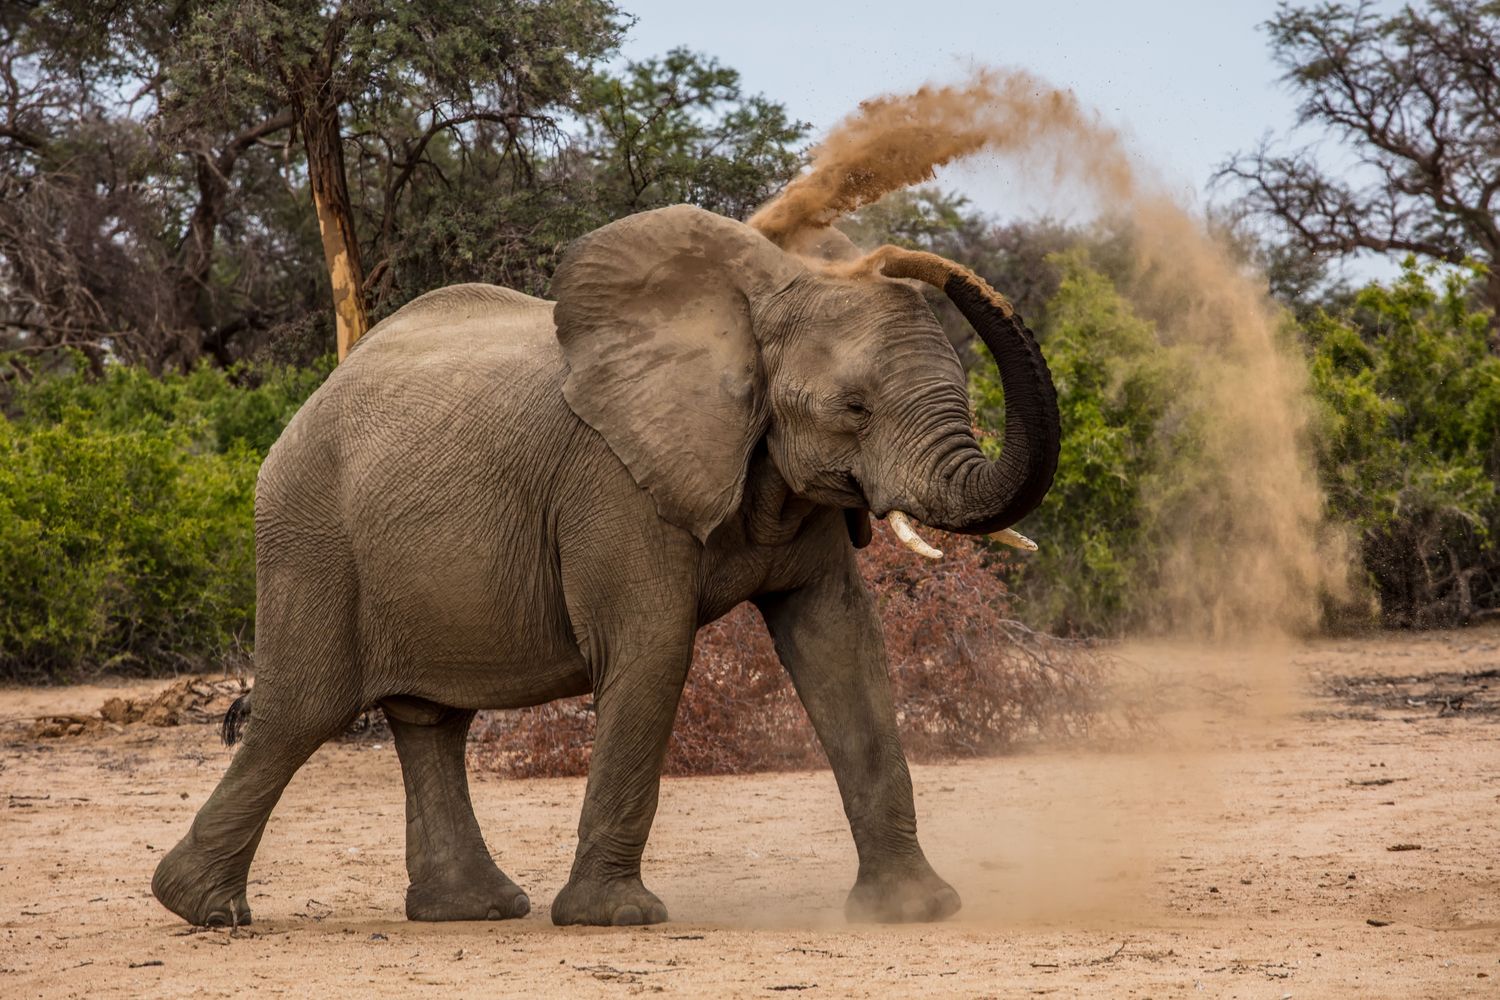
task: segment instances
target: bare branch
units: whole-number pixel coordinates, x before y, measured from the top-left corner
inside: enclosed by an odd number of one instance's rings
[[[1222,166],[1215,179],[1235,181],[1249,210],[1282,223],[1290,237],[1308,250],[1342,255],[1360,251],[1412,253],[1453,263],[1471,258],[1500,263],[1500,227],[1495,216],[1495,197],[1500,188],[1500,6],[1481,0],[1435,0],[1425,9],[1405,8],[1383,19],[1370,3],[1282,7],[1267,26],[1276,60],[1287,70],[1285,79],[1302,93],[1299,124],[1329,129],[1356,156],[1358,182],[1336,178],[1307,151],[1277,155],[1265,145]]]

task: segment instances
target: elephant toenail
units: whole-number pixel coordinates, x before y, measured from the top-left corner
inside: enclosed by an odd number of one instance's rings
[[[612,925],[617,926],[627,926],[644,924],[644,917],[639,907],[633,904],[626,904],[615,909],[612,918]]]
[[[501,915],[500,910],[496,907],[490,907],[487,912],[486,917],[487,920],[496,920],[501,919]]]
[[[206,918],[204,925],[208,927],[222,927],[229,926],[230,922],[229,917],[220,911],[215,911]]]
[[[517,897],[513,902],[511,906],[511,915],[518,918],[526,916],[530,910],[530,898],[523,894]]]

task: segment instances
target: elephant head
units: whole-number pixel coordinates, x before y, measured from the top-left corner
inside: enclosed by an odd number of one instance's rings
[[[751,456],[761,442],[791,491],[814,502],[891,517],[900,528],[908,516],[947,531],[986,535],[1006,528],[1038,506],[1055,473],[1060,434],[1055,391],[1036,342],[1006,301],[969,270],[936,256],[886,246],[864,257],[830,231],[788,252],[746,225],[693,207],[679,206],[630,216],[587,235],[569,249],[553,281],[557,333],[568,369],[563,391],[571,408],[602,436],[640,485],[651,493],[661,515],[704,540],[740,503]],[[979,334],[999,365],[1007,405],[1001,457],[989,461],[973,435],[964,369],[912,279],[943,288]]]

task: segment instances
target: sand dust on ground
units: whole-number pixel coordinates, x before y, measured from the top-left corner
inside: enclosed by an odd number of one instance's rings
[[[498,862],[532,894],[533,915],[520,921],[419,926],[402,920],[404,828],[401,780],[392,747],[369,739],[329,744],[297,775],[272,818],[251,876],[255,926],[235,932],[190,930],[155,903],[147,888],[156,860],[180,837],[230,759],[211,724],[112,726],[71,738],[38,738],[29,721],[46,713],[85,714],[112,697],[144,698],[165,685],[0,690],[0,798],[0,997],[289,995],[614,996],[654,993],[699,996],[1471,997],[1500,995],[1500,628],[1306,643],[1273,654],[1308,694],[1293,709],[1109,747],[1042,749],[1000,759],[913,767],[922,837],[933,864],[964,895],[965,909],[947,924],[892,927],[846,925],[840,908],[854,873],[854,851],[828,772],[666,780],[644,876],[672,911],[672,923],[648,929],[556,929],[546,907],[568,875],[583,781],[474,779],[475,807]],[[1224,654],[1171,646],[1132,646],[1125,658],[1147,669]]]

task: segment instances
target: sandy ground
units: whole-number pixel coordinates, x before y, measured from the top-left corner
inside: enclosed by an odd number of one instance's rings
[[[403,921],[403,791],[391,746],[367,740],[327,745],[290,785],[262,843],[250,886],[254,928],[192,932],[156,904],[147,887],[156,860],[181,834],[229,761],[211,726],[145,727],[71,739],[30,740],[18,719],[48,712],[89,711],[119,688],[0,690],[0,793],[6,797],[0,845],[0,997],[229,995],[248,988],[265,995],[626,995],[759,996],[1460,997],[1500,995],[1500,677],[1473,677],[1500,668],[1500,628],[1415,636],[1326,641],[1255,656],[1316,690],[1344,676],[1343,694],[1277,704],[1277,711],[1185,712],[1202,724],[1116,745],[1039,750],[997,760],[914,767],[922,836],[932,862],[964,895],[965,909],[947,924],[888,928],[846,925],[841,911],[855,857],[829,773],[666,780],[644,875],[675,917],[655,929],[554,929],[546,907],[567,876],[583,781],[474,779],[475,805],[497,859],[532,894],[533,915],[517,922],[427,925]],[[1126,657],[1141,667],[1194,665],[1207,655],[1181,647],[1132,647]]]

